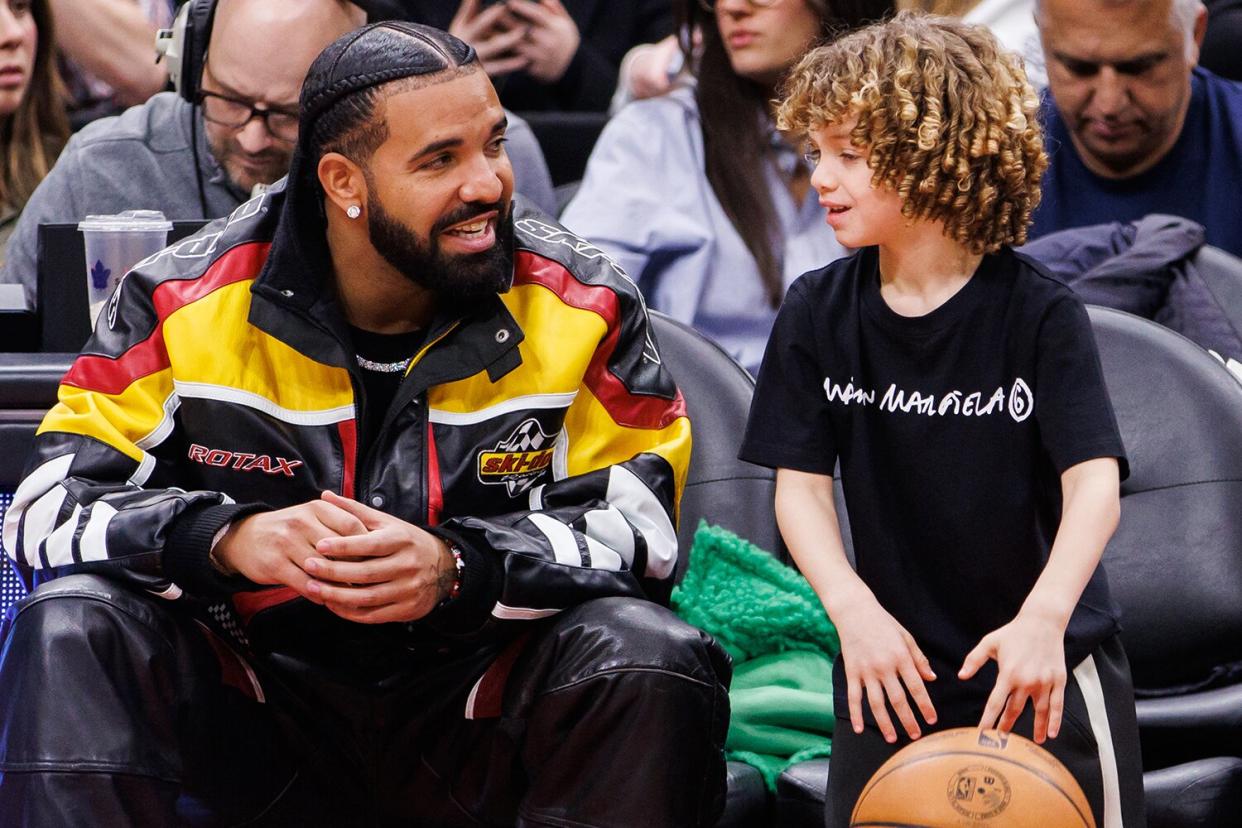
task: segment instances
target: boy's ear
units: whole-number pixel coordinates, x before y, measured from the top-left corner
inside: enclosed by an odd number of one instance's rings
[[[366,203],[368,195],[366,177],[360,166],[352,160],[339,153],[330,152],[322,156],[317,167],[318,178],[327,199],[343,211],[354,205],[361,205]]]

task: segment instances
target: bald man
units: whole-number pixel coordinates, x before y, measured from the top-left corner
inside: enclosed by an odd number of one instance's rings
[[[1036,13],[1048,69],[1049,95],[1045,125],[1051,164],[1044,180],[1043,202],[1035,215],[1032,237],[1063,229],[1114,221],[1131,221],[1156,212],[1183,216],[1206,226],[1208,242],[1242,256],[1242,201],[1237,196],[1238,182],[1242,180],[1242,85],[1220,78],[1197,66],[1208,14],[1200,0],[1041,0]]]
[[[239,128],[209,121],[213,105],[195,106],[174,92],[161,93],[115,117],[94,122],[73,137],[55,166],[27,204],[10,241],[0,282],[23,284],[28,306],[36,306],[36,259],[39,223],[74,222],[89,214],[112,213],[128,209],[158,209],[171,219],[207,219],[226,215],[247,199],[256,183],[272,183],[286,172],[297,131],[282,135],[272,131],[282,112],[289,111],[296,126],[297,93],[307,70],[316,55],[335,38],[366,23],[362,9],[341,0],[222,0],[215,15],[207,65],[202,72],[202,90],[244,100],[271,113],[265,118],[252,118]]]
[[[131,209],[159,210],[171,220],[212,219],[229,214],[255,192],[257,186],[270,184],[286,174],[297,137],[298,91],[313,59],[336,38],[367,23],[363,9],[345,0],[219,0],[213,21],[206,62],[197,70],[200,93],[193,104],[174,92],[161,93],[118,116],[94,122],[72,138],[52,171],[29,200],[12,235],[0,272],[0,283],[22,284],[28,308],[37,307],[37,249],[39,224],[79,221],[89,214],[109,214]],[[520,190],[545,209],[553,209],[554,199],[546,166],[529,126],[511,117],[510,146]]]

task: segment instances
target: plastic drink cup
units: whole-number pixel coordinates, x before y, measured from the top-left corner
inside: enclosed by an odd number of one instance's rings
[[[77,225],[84,237],[88,301],[92,328],[101,311],[122,278],[134,265],[165,247],[172,224],[161,212],[149,210],[132,210],[113,215],[89,215]]]

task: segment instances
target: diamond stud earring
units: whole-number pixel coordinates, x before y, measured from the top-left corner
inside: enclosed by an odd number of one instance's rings
[[[357,219],[361,214],[361,209],[359,205],[353,204],[348,207],[345,214],[351,219]]]

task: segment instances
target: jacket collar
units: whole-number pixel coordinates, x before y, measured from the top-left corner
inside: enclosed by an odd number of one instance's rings
[[[279,216],[267,260],[253,286],[249,322],[317,361],[357,371],[348,329],[333,290],[326,227],[317,192],[296,193],[290,183],[297,169],[296,161],[288,179],[273,186],[268,193]],[[465,378],[486,370],[494,381],[520,363],[517,347],[525,334],[498,294],[460,316],[440,315],[433,320],[428,341],[433,345],[411,370],[418,393],[434,385]]]

